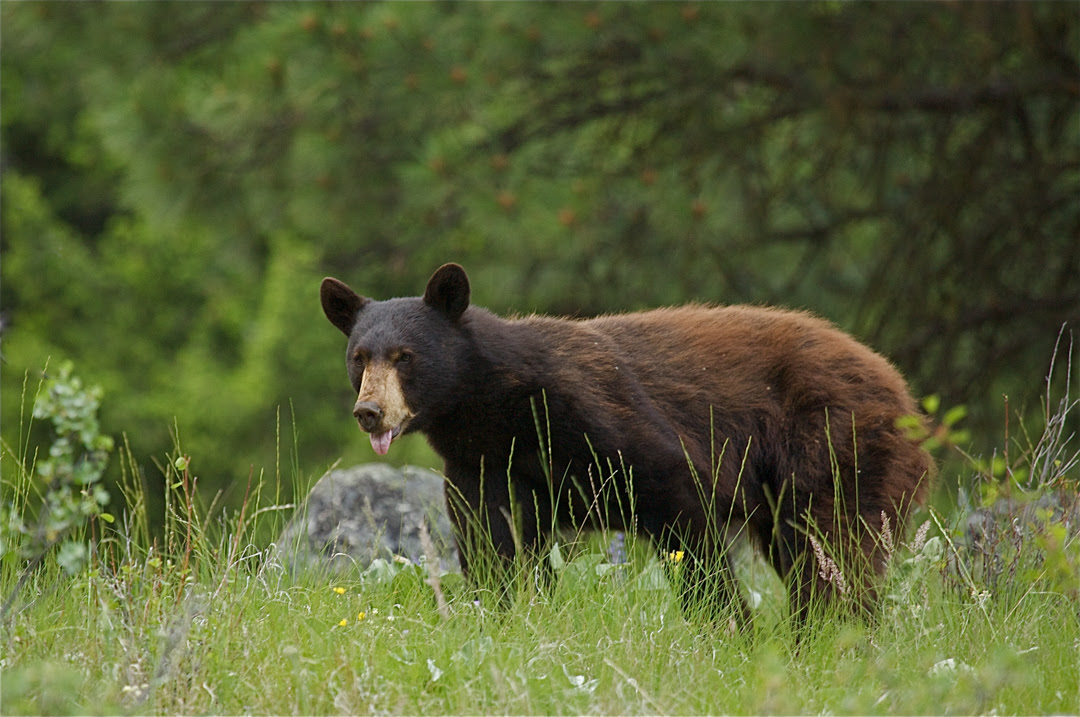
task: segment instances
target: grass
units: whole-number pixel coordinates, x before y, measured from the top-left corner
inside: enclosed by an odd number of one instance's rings
[[[1052,713],[1078,711],[1077,607],[1061,595],[1030,591],[1014,602],[980,602],[945,594],[928,580],[929,601],[909,600],[892,605],[876,629],[849,622],[828,623],[795,648],[782,623],[771,619],[752,637],[699,631],[684,621],[670,591],[629,575],[596,577],[587,570],[549,596],[522,595],[510,609],[483,608],[464,584],[450,585],[447,617],[441,617],[420,567],[404,567],[390,579],[369,576],[349,584],[328,583],[312,575],[291,577],[271,558],[252,549],[221,568],[183,579],[174,565],[133,561],[108,569],[102,565],[75,579],[65,578],[55,568],[41,570],[28,592],[35,598],[14,615],[4,633],[3,712],[67,714],[326,713],[678,713]]]
[[[588,545],[564,566],[555,587],[546,594],[524,589],[509,608],[487,606],[457,575],[440,576],[448,607],[440,614],[423,565],[383,564],[346,583],[315,574],[289,575],[272,549],[234,545],[225,524],[218,543],[202,532],[189,547],[179,535],[171,557],[115,534],[89,569],[73,578],[47,559],[23,589],[24,598],[4,624],[2,713],[274,714],[375,713],[677,713],[1068,713],[1080,710],[1080,626],[1075,599],[1058,592],[1030,589],[1007,598],[949,592],[925,552],[906,556],[890,575],[891,598],[876,628],[845,620],[828,620],[796,647],[782,618],[784,595],[778,581],[756,560],[745,560],[741,572],[762,596],[754,635],[732,635],[724,630],[703,631],[685,621],[657,563],[638,545],[629,565],[614,567]],[[5,591],[18,579],[17,571],[4,568]]]
[[[3,620],[0,705],[2,714],[329,714],[333,713],[710,714],[820,713],[861,714],[1080,713],[1080,619],[1076,530],[1057,532],[1053,515],[1041,514],[1049,527],[1005,557],[1016,567],[996,574],[992,591],[964,564],[964,515],[931,514],[928,527],[895,549],[886,581],[882,614],[875,626],[827,613],[796,643],[785,617],[786,593],[771,569],[745,551],[735,566],[755,602],[755,630],[745,635],[684,620],[666,572],[645,542],[627,538],[627,562],[612,564],[606,553],[607,535],[561,549],[556,582],[542,589],[525,579],[509,605],[493,603],[454,573],[430,576],[427,565],[380,561],[348,580],[315,571],[292,574],[274,545],[249,537],[276,534],[286,516],[272,504],[258,509],[261,484],[257,481],[243,510],[234,513],[200,505],[184,458],[161,465],[168,491],[165,539],[152,539],[140,475],[130,449],[123,450],[125,504],[114,523],[91,520],[76,537],[94,548],[85,567],[72,572],[50,551],[33,569],[7,545],[0,571],[0,595],[17,594]],[[4,497],[14,496],[16,513],[30,509],[33,461],[3,445]],[[1054,479],[1075,493],[1075,462],[1063,463],[1074,474]],[[446,598],[440,606],[433,583]]]

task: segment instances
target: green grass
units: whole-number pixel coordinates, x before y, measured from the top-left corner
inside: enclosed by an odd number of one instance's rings
[[[753,635],[732,635],[725,629],[703,630],[685,621],[656,561],[639,545],[627,567],[608,567],[591,542],[563,567],[557,583],[546,594],[526,587],[509,607],[489,606],[455,574],[441,576],[447,609],[440,613],[424,566],[381,564],[350,581],[287,573],[271,550],[235,543],[227,523],[193,535],[194,545],[186,545],[186,523],[178,522],[171,556],[127,540],[122,529],[108,535],[89,570],[70,578],[50,559],[31,576],[3,627],[2,713],[274,714],[291,713],[679,713],[1066,713],[1080,710],[1080,623],[1074,598],[1035,588],[1007,597],[964,595],[946,589],[936,568],[901,551],[889,583],[892,595],[877,626],[827,618],[796,647],[782,617],[784,596],[778,581],[757,560],[743,560],[741,573],[762,596]],[[6,564],[2,580],[6,595],[20,571]]]
[[[1048,527],[1011,551],[991,590],[957,558],[963,520],[934,514],[926,531],[896,548],[884,588],[883,611],[873,626],[825,610],[798,642],[785,619],[786,593],[768,566],[744,550],[735,567],[755,604],[755,627],[747,635],[685,621],[667,574],[645,542],[628,539],[629,563],[612,566],[605,554],[607,535],[561,549],[556,581],[541,589],[525,578],[507,605],[469,586],[459,574],[429,575],[426,565],[380,562],[348,579],[315,572],[291,574],[263,536],[276,535],[287,515],[273,505],[277,491],[255,480],[244,509],[235,513],[200,504],[184,459],[162,465],[168,492],[164,538],[153,538],[139,471],[129,449],[121,451],[126,511],[112,505],[115,522],[93,519],[74,537],[94,548],[87,564],[74,571],[50,549],[38,563],[10,542],[30,539],[7,533],[0,571],[0,597],[14,596],[3,619],[0,706],[2,714],[330,714],[334,713],[695,714],[833,713],[840,714],[1080,713],[1080,606],[1077,533],[1058,530],[1052,514],[1038,514]],[[3,444],[3,489],[17,516],[27,514],[37,492],[31,458]],[[1075,490],[1075,476],[1055,476],[1055,487]],[[446,600],[440,607],[433,583]]]

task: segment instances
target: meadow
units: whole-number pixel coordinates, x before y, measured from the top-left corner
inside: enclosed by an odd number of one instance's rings
[[[124,443],[115,448],[122,475],[119,495],[101,501],[93,460],[112,449],[92,421],[100,397],[68,374],[64,384],[26,389],[26,422],[51,423],[69,442],[40,455],[29,450],[22,430],[19,445],[3,445],[4,532],[0,594],[3,598],[2,714],[791,714],[1028,714],[1080,712],[1080,543],[1077,528],[1077,451],[1067,428],[1077,399],[1049,400],[1040,430],[1010,438],[1011,452],[964,462],[968,489],[915,515],[908,536],[896,535],[875,623],[846,618],[843,609],[822,608],[810,629],[796,639],[787,620],[785,587],[763,561],[742,550],[736,564],[756,620],[749,631],[685,620],[670,584],[679,577],[677,559],[657,557],[645,540],[601,534],[557,545],[548,558],[556,579],[537,582],[523,566],[506,600],[500,600],[429,561],[381,560],[348,574],[290,570],[273,538],[295,508],[276,499],[282,482],[302,480],[296,456],[251,479],[243,508],[228,511],[198,493],[193,458],[180,447],[150,475]],[[165,515],[151,516],[145,491],[151,479],[165,482]]]

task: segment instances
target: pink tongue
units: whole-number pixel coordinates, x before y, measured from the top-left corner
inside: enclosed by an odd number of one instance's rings
[[[388,452],[392,439],[392,431],[388,430],[380,433],[370,433],[370,442],[376,454],[380,455],[384,455]]]

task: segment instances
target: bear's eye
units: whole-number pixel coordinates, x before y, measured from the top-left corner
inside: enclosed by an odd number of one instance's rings
[[[353,357],[353,361],[356,366],[363,369],[366,363],[364,355],[362,353],[358,353]]]
[[[408,351],[402,351],[399,355],[397,359],[397,363],[408,363],[412,361],[413,357],[412,352]]]

